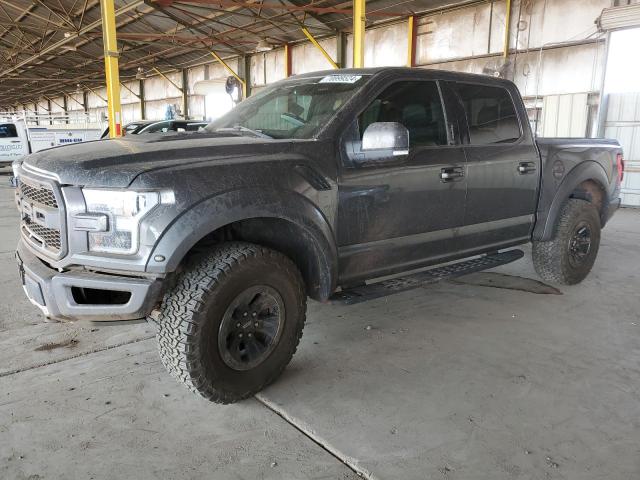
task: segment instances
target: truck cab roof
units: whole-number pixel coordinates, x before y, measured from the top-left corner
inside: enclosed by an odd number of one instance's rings
[[[295,79],[310,78],[334,75],[360,75],[379,76],[394,75],[404,77],[434,77],[441,78],[452,81],[467,81],[475,83],[498,84],[505,84],[514,85],[511,81],[503,78],[486,75],[429,68],[387,67],[374,67],[372,68],[351,68],[336,70],[327,70],[311,72],[289,77],[289,79]]]

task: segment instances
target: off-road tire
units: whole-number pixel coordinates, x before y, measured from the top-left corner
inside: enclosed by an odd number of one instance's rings
[[[213,402],[227,404],[244,399],[258,392],[277,378],[292,358],[301,337],[306,315],[306,295],[301,274],[293,262],[282,254],[267,248],[249,243],[231,242],[222,244],[212,253],[191,257],[177,279],[174,286],[164,296],[157,324],[157,338],[160,357],[167,370],[190,389]],[[229,367],[221,357],[218,340],[219,327],[225,312],[232,301],[242,291],[255,285],[267,285],[278,292],[285,307],[281,334],[273,350],[263,362],[248,370],[237,370]]]
[[[564,206],[555,227],[554,236],[551,240],[543,242],[533,242],[532,256],[535,269],[540,277],[552,283],[571,285],[579,283],[588,275],[594,264],[600,244],[601,223],[597,208],[586,200],[569,199]],[[579,264],[571,260],[571,240],[580,225],[587,225],[590,231],[590,250]]]

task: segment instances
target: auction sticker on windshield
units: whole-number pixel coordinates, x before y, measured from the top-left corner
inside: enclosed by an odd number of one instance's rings
[[[338,75],[329,75],[322,78],[318,83],[342,83],[351,84],[355,83],[363,77],[360,75],[355,75],[342,74]]]

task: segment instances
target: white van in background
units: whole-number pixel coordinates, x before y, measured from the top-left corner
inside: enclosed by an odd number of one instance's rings
[[[84,114],[74,115],[48,115],[23,113],[19,114],[6,114],[0,113],[0,166],[6,166],[30,153],[36,152],[48,148],[99,139],[104,129],[105,120]]]

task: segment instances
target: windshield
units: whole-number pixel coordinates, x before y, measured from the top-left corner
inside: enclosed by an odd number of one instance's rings
[[[141,129],[138,133],[141,134],[165,132],[169,131],[171,128],[171,121],[161,121],[159,122],[150,124]]]
[[[366,82],[366,75],[335,74],[321,77],[305,78],[295,82],[268,87],[254,96],[241,103],[231,111],[205,128],[206,132],[223,132],[281,139],[290,138],[313,139],[321,129]]]
[[[135,131],[139,129],[144,126],[144,124],[136,123],[132,123],[130,124],[129,124],[124,127],[124,131],[127,133],[130,133]]]

